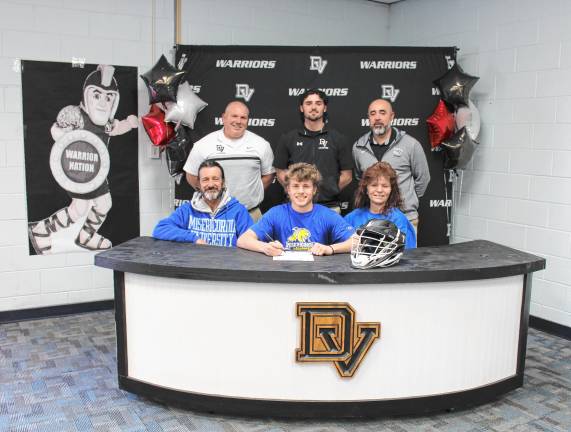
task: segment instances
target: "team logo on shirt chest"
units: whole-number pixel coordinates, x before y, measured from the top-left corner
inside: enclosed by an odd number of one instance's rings
[[[287,238],[285,247],[292,250],[303,251],[311,250],[313,243],[311,240],[311,232],[306,228],[297,227],[293,227],[291,235]]]
[[[328,145],[328,141],[326,139],[322,138],[320,138],[318,144],[318,149],[321,150],[325,150],[329,149]]]
[[[218,153],[223,153],[225,148],[223,144],[216,144],[216,149]]]

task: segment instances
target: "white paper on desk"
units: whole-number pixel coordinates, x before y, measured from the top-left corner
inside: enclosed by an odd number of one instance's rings
[[[273,257],[273,260],[284,261],[314,261],[314,257],[310,252],[304,251],[284,251],[283,255]]]

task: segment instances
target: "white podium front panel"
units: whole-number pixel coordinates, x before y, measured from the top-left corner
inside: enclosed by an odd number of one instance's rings
[[[209,281],[160,277],[125,273],[125,313],[127,340],[128,378],[180,391],[230,397],[302,401],[350,401],[406,398],[437,395],[479,388],[516,375],[524,281],[523,275],[492,279],[446,282],[348,285],[336,284],[293,284]],[[354,308],[357,322],[381,322],[381,334],[371,347],[352,378],[340,378],[332,362],[299,363],[295,358],[296,348],[300,347],[301,320],[296,314],[297,302],[347,302]]]

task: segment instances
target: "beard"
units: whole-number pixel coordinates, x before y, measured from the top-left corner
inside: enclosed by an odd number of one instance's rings
[[[323,118],[323,114],[321,112],[321,114],[317,112],[310,112],[306,114],[304,112],[304,118],[311,121],[315,121],[319,120]]]
[[[387,126],[383,125],[377,126],[376,124],[374,127],[373,125],[372,131],[375,136],[380,136],[384,135],[387,131]]]
[[[220,189],[209,189],[203,192],[203,196],[206,200],[210,201],[214,201],[218,199],[222,196],[222,190]]]

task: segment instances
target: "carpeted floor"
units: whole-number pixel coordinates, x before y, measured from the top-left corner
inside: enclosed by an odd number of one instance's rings
[[[297,421],[224,417],[175,409],[148,401],[118,389],[116,378],[115,337],[114,317],[112,311],[106,311],[64,317],[4,324],[0,325],[0,431],[18,432],[109,431],[217,431],[225,432],[244,431],[352,431],[386,431],[397,432],[420,431],[480,432],[489,431],[548,431],[571,432],[571,342],[531,329],[529,335],[524,387],[508,394],[496,402],[468,410],[423,417],[403,417],[362,421]]]

